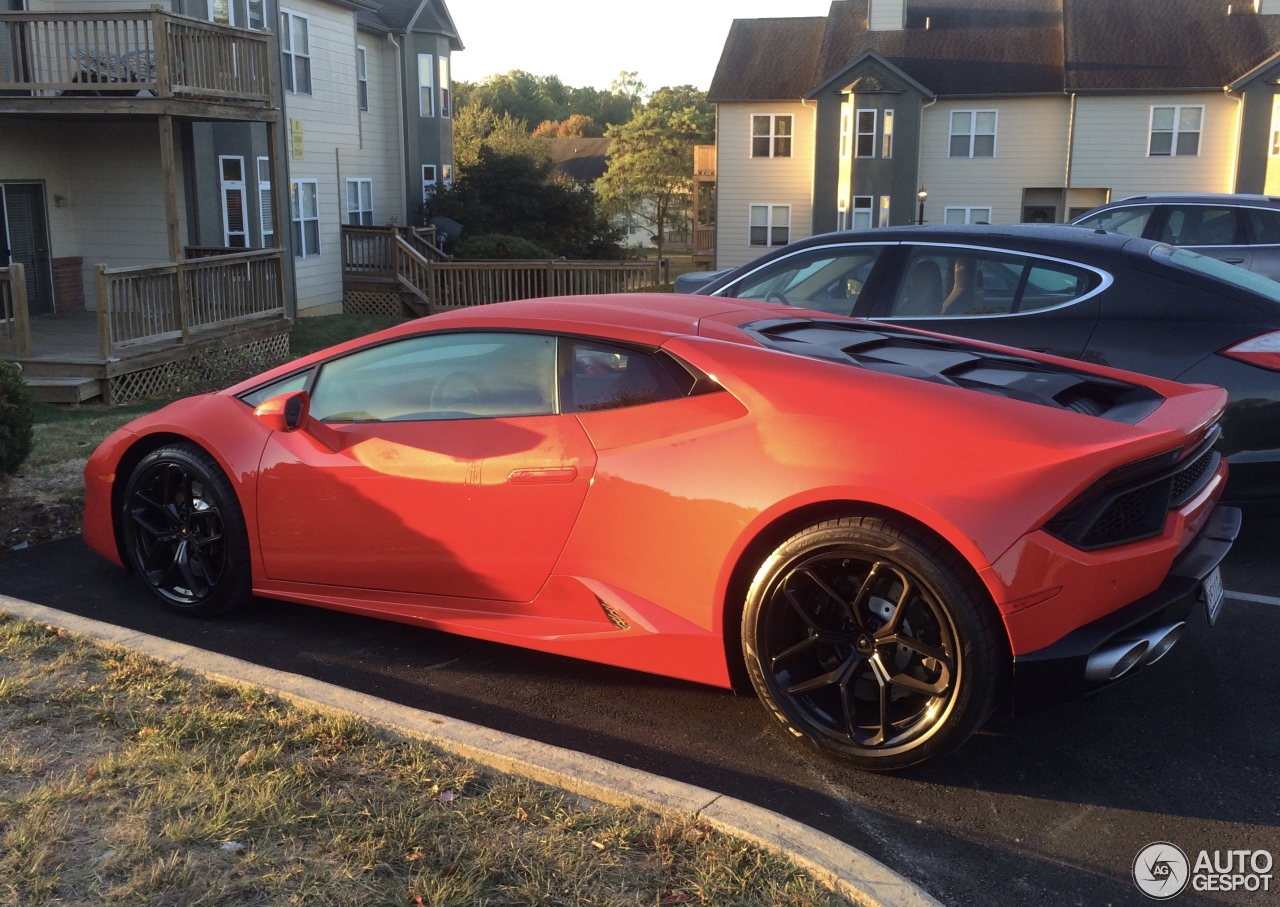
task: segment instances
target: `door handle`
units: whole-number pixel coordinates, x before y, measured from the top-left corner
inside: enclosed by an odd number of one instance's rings
[[[577,477],[576,467],[525,468],[513,470],[509,475],[509,484],[516,485],[571,484]]]
[[[1220,259],[1225,263],[1228,263],[1236,265],[1242,264],[1245,260],[1242,258],[1224,258]]]

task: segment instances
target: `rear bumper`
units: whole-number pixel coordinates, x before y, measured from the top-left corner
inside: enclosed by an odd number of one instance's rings
[[[1225,558],[1240,529],[1241,511],[1232,507],[1217,506],[1193,541],[1174,561],[1168,575],[1156,590],[1125,606],[1077,629],[1045,648],[1016,656],[1014,662],[1014,706],[1017,711],[1068,701],[1096,691],[1116,681],[1099,681],[1086,679],[1086,669],[1092,655],[1126,640],[1137,640],[1184,621],[1197,603],[1201,584]],[[1141,662],[1123,676],[1130,676],[1142,667]]]

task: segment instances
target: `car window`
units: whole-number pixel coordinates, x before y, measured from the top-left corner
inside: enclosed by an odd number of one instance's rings
[[[305,389],[313,370],[307,369],[302,372],[279,379],[240,395],[240,399],[250,406],[256,408],[264,402],[276,396],[292,393]]]
[[[1196,273],[1209,276],[1280,303],[1280,283],[1247,270],[1186,249],[1178,249],[1165,245],[1156,245],[1149,253],[1152,259]]]
[[[1241,209],[1248,223],[1253,243],[1258,244],[1280,244],[1280,211],[1251,208]]]
[[[912,248],[887,317],[964,317],[1011,314],[1053,307],[1076,299],[1092,291],[1102,280],[1095,272],[1071,265],[1022,255],[985,250],[920,246]]]
[[[572,345],[567,380],[562,381],[562,412],[587,412],[648,404],[686,397],[694,378],[666,356],[595,341],[579,340],[565,340]]]
[[[1237,243],[1237,224],[1234,209],[1229,207],[1192,205],[1172,205],[1167,207],[1167,215],[1160,237],[1160,241],[1178,245],[1229,245]]]
[[[311,414],[327,422],[430,420],[548,414],[554,412],[556,357],[556,338],[542,335],[475,332],[422,335],[376,346],[327,362],[320,370],[312,391]]]
[[[884,246],[853,245],[806,250],[777,260],[724,289],[721,294],[740,298],[784,303],[834,314],[850,315]]]
[[[1154,206],[1133,206],[1112,209],[1089,215],[1075,221],[1075,225],[1116,232],[1135,237],[1141,237],[1154,210]]]

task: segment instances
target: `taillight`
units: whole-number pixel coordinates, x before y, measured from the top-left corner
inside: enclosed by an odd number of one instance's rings
[[[1280,330],[1254,337],[1224,350],[1222,354],[1250,364],[1273,370],[1280,371]]]

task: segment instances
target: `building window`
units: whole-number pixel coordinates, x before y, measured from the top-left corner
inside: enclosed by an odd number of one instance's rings
[[[880,196],[880,202],[878,226],[882,228],[890,226],[890,196]]]
[[[792,152],[792,115],[753,115],[752,120],[752,157],[790,157]]]
[[[229,248],[249,248],[249,241],[245,206],[246,188],[244,172],[244,158],[237,156],[219,156],[219,165],[224,233],[223,246]]]
[[[290,183],[293,240],[295,257],[305,258],[320,255],[318,200],[317,180],[295,180]]]
[[[994,157],[997,114],[995,110],[957,110],[950,113],[950,132],[949,157]]]
[[[256,162],[257,166],[259,214],[263,248],[275,248],[273,216],[273,198],[271,190],[270,171],[270,161],[268,157],[258,157]]]
[[[790,205],[751,205],[749,223],[749,246],[781,246],[789,243]]]
[[[264,0],[248,0],[247,6],[248,14],[248,27],[253,30],[263,30],[265,27],[265,17]]]
[[[1273,157],[1280,156],[1280,96],[1273,102],[1273,112],[1271,124],[1271,132],[1270,155]]]
[[[893,154],[894,111],[890,109],[884,111],[883,116],[882,141],[882,150],[881,155],[883,159],[891,159]]]
[[[1151,123],[1149,149],[1149,156],[1198,156],[1204,106],[1171,105],[1167,106],[1152,106],[1151,111]]]
[[[852,223],[852,230],[863,230],[872,228],[872,214],[873,198],[869,196],[857,196],[853,198]]]
[[[837,231],[844,231],[848,229],[848,210],[847,212],[848,200],[843,196],[838,199]]]
[[[366,226],[372,226],[374,222],[372,195],[372,179],[357,178],[346,180],[347,202],[347,225]]]
[[[449,72],[449,58],[440,55],[439,62],[440,115],[447,118],[451,116],[451,86]]]
[[[356,53],[359,110],[364,111],[369,111],[369,89],[367,69],[367,52],[365,46],[357,46]]]
[[[282,70],[286,91],[298,94],[312,94],[311,65],[309,41],[309,19],[305,16],[285,10],[281,10],[280,17],[281,24],[280,37],[283,60]]]
[[[419,54],[418,61],[420,116],[425,118],[434,116],[434,104],[433,93],[434,89],[433,76],[433,55]]]
[[[856,126],[855,157],[864,158],[870,158],[875,156],[876,122],[877,111],[870,109],[857,111]]]
[[[441,165],[441,185],[447,189],[453,185],[453,171],[451,165]]]
[[[840,157],[845,158],[849,156],[849,147],[851,135],[851,128],[852,122],[851,115],[848,111],[842,112],[840,135]]]
[[[437,188],[437,169],[435,165],[422,165],[422,191],[424,205],[435,192]]]
[[[944,224],[991,224],[991,210],[990,206],[978,207],[971,207],[958,206],[944,208]]]

